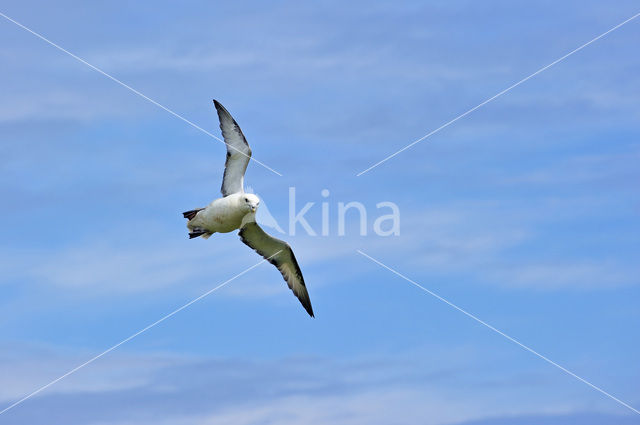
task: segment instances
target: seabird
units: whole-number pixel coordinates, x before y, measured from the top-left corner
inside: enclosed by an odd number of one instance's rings
[[[223,137],[227,148],[226,160],[221,190],[223,197],[213,200],[208,206],[187,211],[182,214],[188,220],[189,238],[203,237],[207,239],[214,233],[226,233],[239,229],[240,240],[254,250],[278,269],[292,291],[310,316],[314,317],[310,300],[300,268],[289,244],[267,234],[255,221],[255,215],[260,202],[257,196],[244,191],[244,175],[252,154],[251,150],[238,124],[226,109],[218,101],[213,100],[219,119]]]

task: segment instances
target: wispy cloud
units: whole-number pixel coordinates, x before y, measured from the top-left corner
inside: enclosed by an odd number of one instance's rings
[[[634,55],[639,25],[630,25],[488,107],[360,183],[350,182],[358,169],[424,134],[636,11],[637,3],[625,0],[613,7],[591,0],[583,4],[531,2],[525,7],[507,2],[323,3],[218,3],[173,7],[132,3],[125,10],[110,3],[9,4],[2,10],[218,135],[211,97],[223,99],[242,127],[256,156],[284,171],[285,180],[275,181],[251,165],[246,176],[286,231],[286,188],[296,185],[300,201],[316,201],[310,218],[319,226],[320,189],[329,188],[332,215],[336,201],[395,201],[401,209],[401,235],[393,238],[359,237],[353,216],[347,220],[347,237],[284,237],[294,248],[319,315],[314,321],[301,320],[299,306],[276,269],[268,263],[139,340],[103,358],[1,418],[0,423],[80,425],[230,423],[418,423],[479,425],[580,423],[603,425],[630,422],[598,395],[534,362],[525,353],[508,351],[443,306],[435,307],[364,264],[354,251],[362,248],[424,283],[442,284],[443,294],[505,327],[637,406],[636,341],[629,337],[637,327],[637,192],[638,54]],[[0,123],[1,294],[0,400],[15,400],[260,259],[232,233],[204,241],[188,241],[180,212],[206,203],[218,196],[225,149],[14,26],[2,24]],[[20,348],[22,340],[68,344],[67,348]]]
[[[515,266],[508,266],[493,273],[495,280],[510,288],[526,288],[538,290],[571,289],[584,291],[596,288],[614,289],[622,286],[639,285],[640,280],[631,268],[622,263],[618,263],[602,261],[595,261],[587,263],[560,262],[553,264],[526,264]]]
[[[211,280],[218,276],[236,272],[246,264],[234,253],[239,250],[230,249],[220,244],[211,244],[205,249],[195,243],[190,244],[162,245],[152,240],[126,245],[110,243],[82,243],[72,247],[51,250],[27,251],[6,251],[0,264],[3,274],[3,283],[9,283],[17,279],[28,281],[33,287],[46,286],[65,288],[80,295],[92,296],[102,296],[108,294],[130,293],[156,291],[166,287],[196,281]],[[211,257],[224,264],[215,266],[215,274],[211,263]],[[254,258],[247,251],[247,261]]]
[[[480,365],[465,363],[454,350],[443,364],[435,366],[427,357],[417,362],[399,355],[400,362],[371,358],[333,360],[325,358],[282,358],[265,360],[192,358],[158,354],[116,354],[52,387],[45,393],[6,413],[5,417],[17,425],[42,419],[54,404],[60,413],[52,424],[77,424],[96,423],[114,425],[128,424],[134,416],[137,423],[162,423],[176,425],[189,422],[243,424],[279,422],[284,421],[311,425],[329,422],[344,425],[363,423],[416,423],[427,417],[432,424],[470,423],[475,420],[497,421],[542,413],[562,416],[576,412],[586,417],[607,417],[604,409],[593,415],[584,413],[584,403],[577,401],[555,402],[539,395],[527,401],[518,398],[516,393],[528,393],[540,384],[514,376],[519,385],[493,386],[491,391],[501,393],[500,397],[482,396],[484,383],[468,374]],[[42,348],[10,355],[13,367],[4,367],[2,400],[19,397],[24,390],[56,369],[78,360],[78,355]],[[4,349],[1,356],[7,361],[8,353]]]

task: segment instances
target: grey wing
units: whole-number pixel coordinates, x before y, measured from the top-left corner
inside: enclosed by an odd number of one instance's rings
[[[226,109],[218,101],[214,100],[213,101],[217,111],[224,140],[227,147],[226,161],[221,190],[223,196],[227,196],[234,193],[244,192],[243,185],[244,175],[252,153],[250,148],[240,128],[237,123]]]
[[[251,222],[244,225],[240,230],[239,235],[243,243],[244,243],[253,249],[269,262],[277,267],[290,288],[310,316],[314,318],[314,315],[306,286],[300,269],[291,247],[285,242],[269,235],[255,222]]]

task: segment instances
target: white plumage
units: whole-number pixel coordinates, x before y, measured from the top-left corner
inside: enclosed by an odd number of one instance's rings
[[[278,268],[288,285],[310,316],[314,316],[306,286],[300,269],[291,247],[285,242],[269,235],[255,222],[255,214],[260,202],[257,196],[244,191],[243,180],[252,152],[238,124],[224,107],[214,99],[224,140],[227,147],[227,153],[221,190],[223,197],[214,200],[208,206],[188,211],[182,214],[188,219],[189,238],[202,237],[206,239],[215,233],[227,233],[238,229],[241,240]]]

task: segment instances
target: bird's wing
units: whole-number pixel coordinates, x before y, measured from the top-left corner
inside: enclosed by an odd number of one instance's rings
[[[224,140],[227,147],[226,161],[221,190],[223,196],[227,196],[234,193],[243,192],[243,183],[244,175],[252,153],[250,148],[240,128],[237,123],[226,109],[217,100],[213,101],[217,111]]]
[[[302,274],[291,247],[285,242],[269,235],[255,222],[249,222],[242,227],[239,233],[242,242],[250,247],[278,268],[288,285],[310,316],[314,317],[310,299],[304,281]]]

